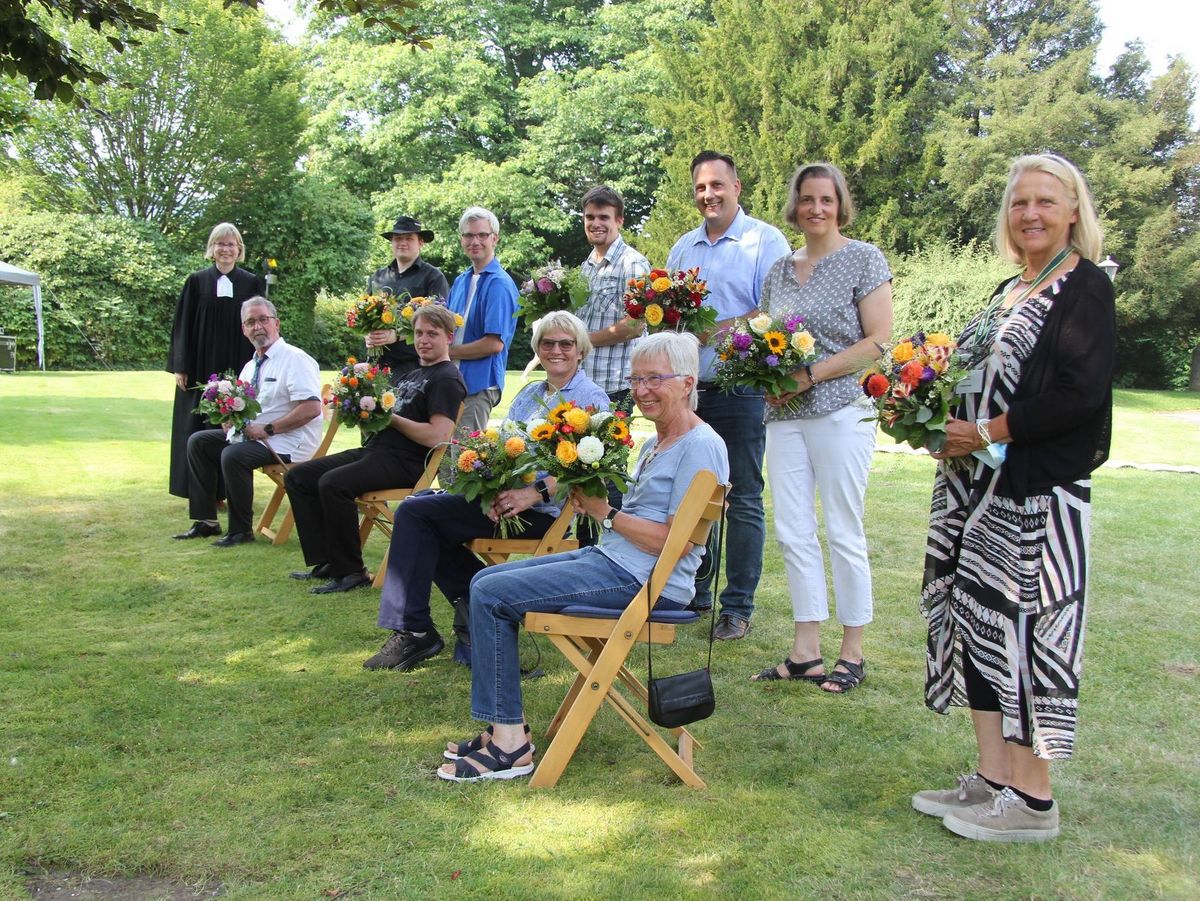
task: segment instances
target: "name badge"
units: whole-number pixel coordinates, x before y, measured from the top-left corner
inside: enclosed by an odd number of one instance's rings
[[[977,394],[981,392],[983,387],[983,373],[981,369],[973,369],[955,386],[955,393],[960,395]]]

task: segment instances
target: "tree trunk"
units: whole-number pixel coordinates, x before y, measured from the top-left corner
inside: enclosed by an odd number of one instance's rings
[[[1191,359],[1189,390],[1200,392],[1200,344],[1193,351]]]

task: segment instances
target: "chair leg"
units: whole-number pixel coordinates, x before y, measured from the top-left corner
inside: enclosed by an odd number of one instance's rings
[[[547,738],[553,738],[558,730],[583,686],[586,678],[584,672],[579,671],[571,687],[564,698],[545,733]],[[603,643],[593,639],[588,639],[576,636],[560,636],[572,644],[583,654],[587,654],[588,670],[593,664],[603,647]],[[551,636],[552,643],[556,636]]]
[[[389,554],[390,550],[390,545],[384,549],[383,556],[372,581],[372,587],[381,589],[385,581]]]
[[[282,545],[287,541],[294,526],[294,518],[292,510],[289,508],[284,515],[283,519],[278,530],[272,540],[272,545]]]
[[[280,508],[286,494],[284,487],[276,482],[275,489],[260,518],[256,531],[274,541],[276,534],[271,528],[274,519]]]

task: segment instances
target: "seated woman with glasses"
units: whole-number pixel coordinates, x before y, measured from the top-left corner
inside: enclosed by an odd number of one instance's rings
[[[629,382],[641,414],[655,425],[656,434],[643,444],[620,512],[612,510],[606,498],[586,496],[574,489],[570,498],[577,512],[602,520],[603,532],[599,545],[558,554],[506,563],[479,572],[470,585],[470,620],[472,659],[471,716],[487,724],[486,730],[470,740],[448,746],[443,756],[452,761],[437,770],[438,777],[457,782],[512,778],[529,774],[535,768],[522,702],[518,653],[518,628],[526,611],[558,611],[575,603],[624,610],[646,581],[666,540],[674,514],[698,471],[713,471],[723,484],[729,481],[729,465],[724,441],[695,414],[699,363],[697,338],[689,334],[662,332],[642,340],[632,352]],[[662,591],[659,609],[684,609],[694,596],[694,578],[706,548],[693,545],[675,567]]]
[[[527,524],[521,538],[540,538],[561,513],[561,504],[554,503],[555,479],[541,477],[530,486],[501,492],[488,515],[484,515],[478,502],[445,493],[407,498],[397,509],[377,625],[394,631],[380,651],[364,663],[365,668],[407,670],[442,651],[445,644],[434,627],[430,612],[430,590],[434,583],[455,608],[455,661],[471,665],[466,600],[471,579],[485,564],[463,546],[466,541],[493,536],[499,517],[520,515]],[[534,324],[532,346],[548,378],[525,385],[510,405],[508,420],[522,423],[540,416],[563,400],[608,410],[608,395],[579,368],[591,349],[587,331],[580,319],[563,310],[548,314]]]

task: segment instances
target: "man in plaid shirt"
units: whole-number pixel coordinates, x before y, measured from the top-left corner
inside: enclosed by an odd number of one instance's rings
[[[630,394],[625,380],[629,373],[629,359],[635,339],[642,334],[642,326],[629,320],[625,312],[623,297],[629,280],[643,276],[651,269],[647,259],[625,243],[620,234],[623,223],[624,204],[620,195],[609,186],[599,185],[587,191],[582,200],[585,235],[593,250],[581,267],[590,287],[589,299],[577,314],[588,330],[593,349],[584,365],[588,376],[606,392],[614,405]]]

